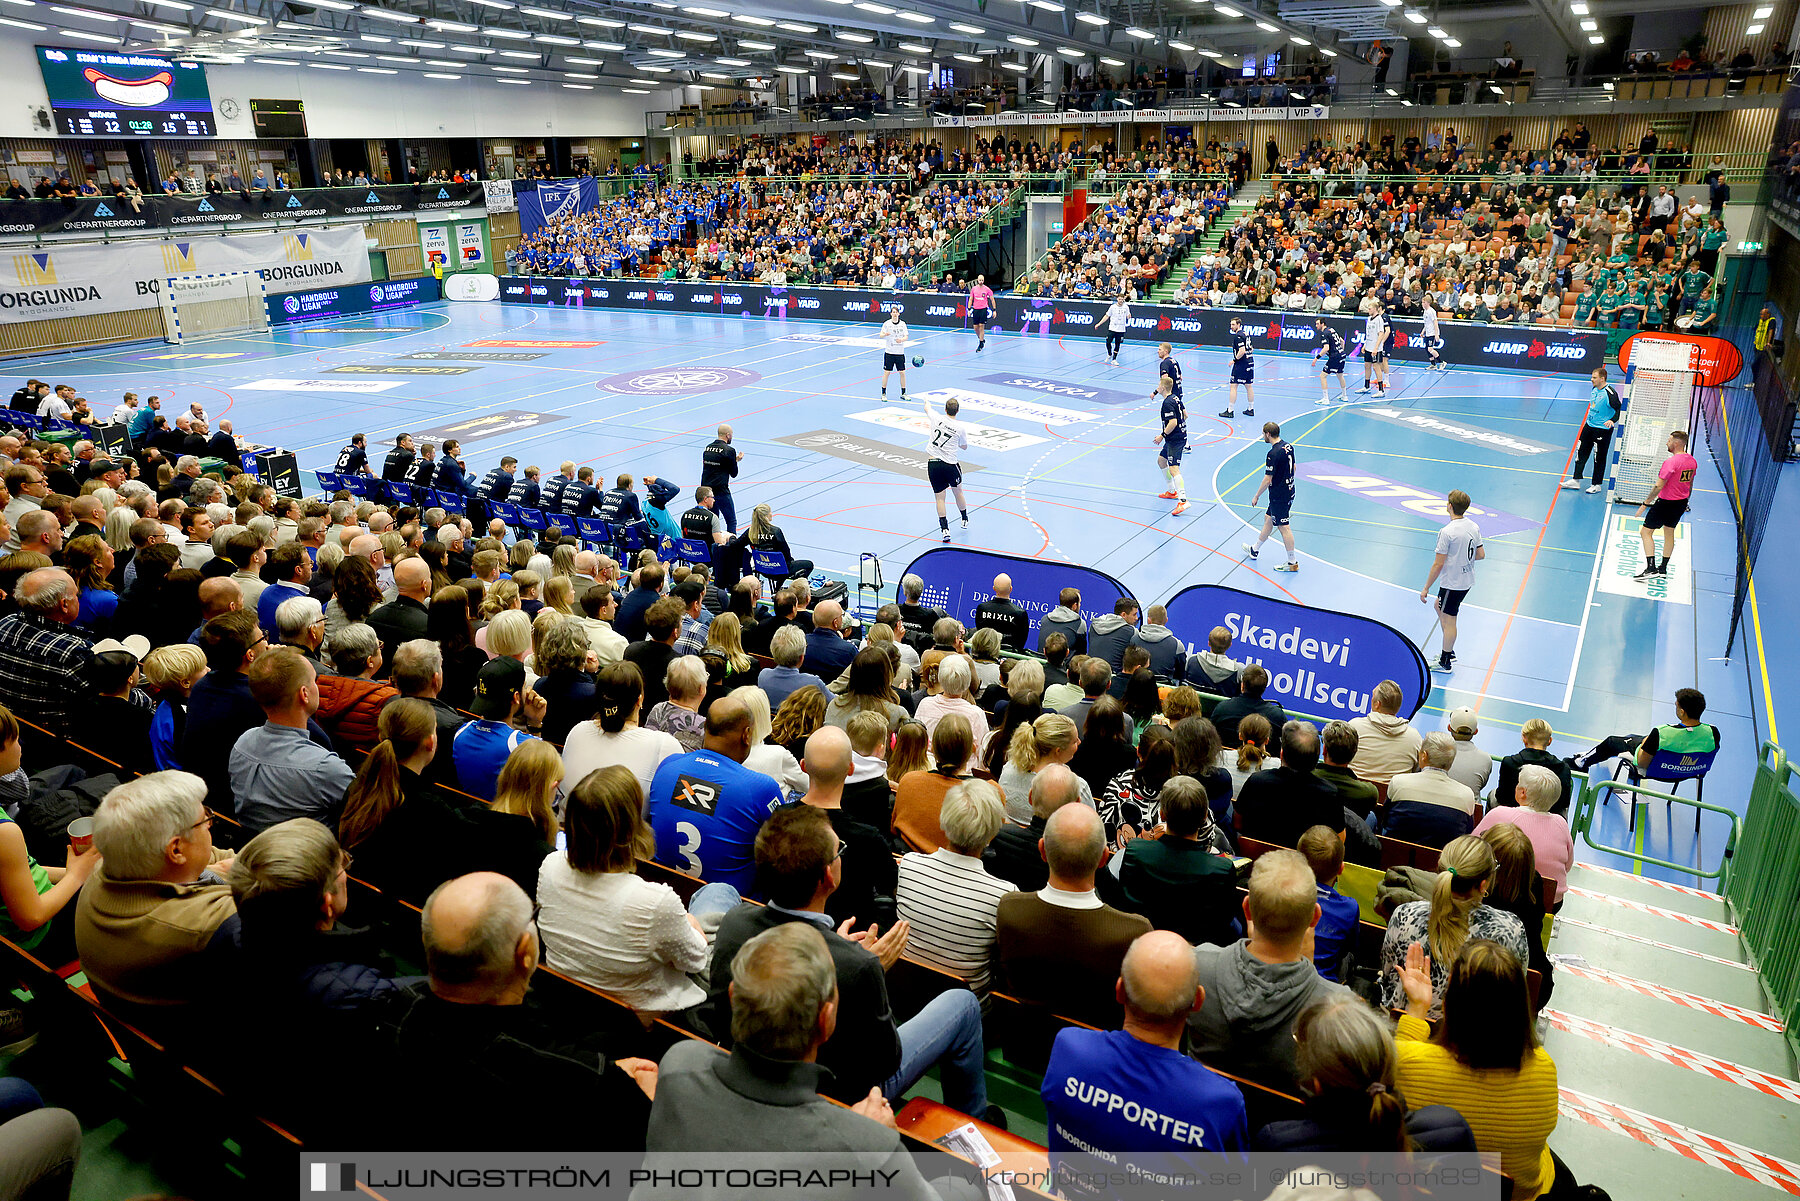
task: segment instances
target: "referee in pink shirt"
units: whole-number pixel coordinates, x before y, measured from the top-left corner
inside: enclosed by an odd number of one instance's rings
[[[978,337],[977,352],[985,348],[985,328],[993,316],[994,292],[985,284],[985,275],[978,275],[976,280],[969,293],[967,302],[971,324]]]
[[[1679,521],[1687,509],[1697,468],[1697,461],[1688,451],[1688,433],[1678,430],[1670,433],[1667,444],[1669,456],[1660,467],[1658,481],[1645,503],[1639,506],[1637,513],[1642,519],[1640,533],[1647,567],[1634,578],[1641,580],[1666,574]],[[1659,564],[1654,552],[1654,533],[1662,529],[1663,554]]]

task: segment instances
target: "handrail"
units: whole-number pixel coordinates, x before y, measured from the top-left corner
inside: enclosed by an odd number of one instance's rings
[[[1800,1056],[1800,926],[1793,920],[1800,897],[1800,794],[1796,790],[1800,775],[1779,746],[1767,741],[1760,748],[1754,780],[1745,810],[1743,851],[1724,891],[1733,907],[1743,942],[1773,1001],[1773,1011],[1783,1019],[1790,1046]]]
[[[1001,200],[961,226],[949,240],[926,260],[905,274],[917,285],[930,281],[940,269],[960,262],[994,235],[1003,221],[1010,222],[1024,202],[1025,187],[1021,184],[1009,191]]]
[[[1742,831],[1738,815],[1732,810],[1671,792],[1666,792],[1614,779],[1594,780],[1590,775],[1579,796],[1571,825],[1572,831],[1593,849],[1626,858],[1635,862],[1681,872],[1703,880],[1719,880],[1721,892],[1729,886],[1734,865],[1733,861]],[[1635,806],[1637,796],[1681,804],[1726,817],[1729,829],[1718,867],[1712,870],[1662,859],[1629,847],[1616,847],[1595,840],[1592,829],[1595,815],[1607,791],[1626,794],[1625,802]]]

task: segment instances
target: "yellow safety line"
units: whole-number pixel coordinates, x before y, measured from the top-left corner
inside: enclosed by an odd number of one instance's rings
[[[1758,605],[1756,595],[1752,564],[1746,563],[1745,567],[1748,584],[1748,599],[1750,604],[1769,732],[1769,741],[1779,746],[1777,725]],[[1744,511],[1738,482],[1729,423],[1728,406],[1725,398],[1721,393],[1719,406],[1725,429],[1725,437],[1729,468],[1731,473],[1733,494],[1738,500],[1737,512]]]

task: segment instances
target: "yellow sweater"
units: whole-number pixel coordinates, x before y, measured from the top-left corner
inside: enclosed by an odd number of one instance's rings
[[[1515,1072],[1498,1069],[1472,1069],[1459,1062],[1448,1050],[1430,1041],[1430,1028],[1425,1021],[1409,1015],[1400,1018],[1397,1034],[1398,1081],[1410,1108],[1439,1103],[1457,1110],[1469,1124],[1482,1153],[1500,1153],[1503,1171],[1515,1181],[1514,1201],[1531,1201],[1549,1190],[1554,1181],[1554,1168],[1547,1142],[1558,1121],[1558,1091],[1556,1065],[1543,1047],[1535,1049],[1523,1068]]]

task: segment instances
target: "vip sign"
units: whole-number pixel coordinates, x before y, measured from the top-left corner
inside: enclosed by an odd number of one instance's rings
[[[964,431],[971,446],[984,450],[1007,451],[1044,443],[1045,438],[994,427],[965,424]],[[933,425],[921,412],[890,407],[883,407],[849,414],[849,417],[893,429],[907,430],[924,437],[929,435]]]

